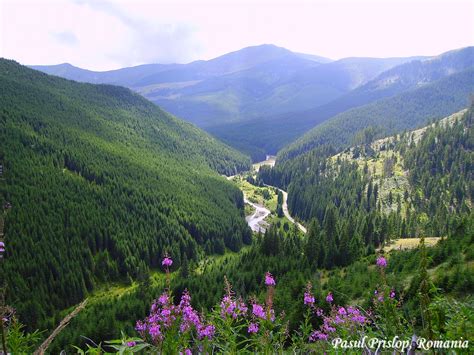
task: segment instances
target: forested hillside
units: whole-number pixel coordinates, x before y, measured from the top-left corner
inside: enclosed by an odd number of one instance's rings
[[[305,221],[314,221],[323,229],[314,246],[322,266],[342,265],[358,258],[361,247],[376,247],[390,239],[425,235],[441,237],[453,232],[460,216],[466,216],[472,213],[473,173],[473,109],[468,112],[464,111],[423,130],[411,132],[373,142],[365,142],[336,155],[332,148],[325,146],[318,147],[313,154],[304,155],[274,168],[264,167],[260,169],[259,178],[268,184],[287,186],[289,195],[288,206],[291,213]],[[285,166],[286,170],[281,170],[281,166]]]
[[[303,154],[313,154],[312,150],[323,145],[330,145],[336,149],[345,148],[358,143],[362,140],[368,142],[376,138],[416,128],[427,124],[429,120],[442,118],[469,105],[470,97],[474,91],[474,67],[456,74],[450,75],[433,83],[387,98],[378,100],[373,103],[348,110],[333,117],[309,131],[293,143],[279,152],[278,157],[279,163]]]
[[[172,116],[130,90],[114,86],[82,84],[51,76],[27,68],[3,58],[0,62],[0,122],[1,162],[3,173],[0,188],[2,205],[9,207],[5,219],[5,256],[2,273],[8,283],[7,302],[16,308],[18,317],[31,328],[52,325],[45,320],[57,311],[79,302],[96,286],[107,280],[120,280],[125,282],[146,276],[150,269],[157,267],[164,253],[172,253],[178,266],[182,258],[195,259],[202,254],[223,253],[226,247],[237,252],[252,237],[243,217],[243,194],[218,174],[231,174],[249,168],[249,159],[219,142],[199,129]]]

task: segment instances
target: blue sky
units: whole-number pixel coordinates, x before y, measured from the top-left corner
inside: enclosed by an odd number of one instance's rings
[[[271,43],[296,51],[324,56],[335,59],[352,56],[388,57],[392,56],[435,55],[448,50],[474,44],[474,0],[376,0],[368,1],[346,0],[206,0],[137,0],[133,1],[121,0],[100,1],[84,0],[0,0],[0,56],[14,59],[24,64],[54,64],[66,62],[92,70],[105,70],[147,63],[184,63],[199,59],[207,59],[251,45]]]

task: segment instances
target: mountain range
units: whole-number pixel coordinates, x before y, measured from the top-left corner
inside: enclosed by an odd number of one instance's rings
[[[313,127],[344,111],[429,84],[473,66],[474,61],[473,46],[452,51],[433,57],[377,58],[346,58],[334,61],[327,58],[298,53],[272,45],[262,45],[242,49],[207,61],[197,61],[187,64],[150,64],[110,71],[96,72],[78,68],[68,64],[49,66],[33,66],[33,68],[51,74],[82,82],[103,83],[126,86],[139,93],[166,110],[205,129],[228,144],[251,156],[255,161],[270,153],[274,154]]]

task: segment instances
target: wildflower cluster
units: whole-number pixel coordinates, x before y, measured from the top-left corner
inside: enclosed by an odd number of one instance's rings
[[[161,348],[167,340],[175,337],[170,335],[177,335],[183,346],[189,346],[193,339],[202,340],[206,339],[211,340],[215,333],[215,329],[214,325],[206,323],[196,310],[191,306],[191,297],[186,290],[182,296],[179,305],[174,305],[170,296],[166,291],[152,304],[149,316],[143,321],[138,321],[136,325],[136,329],[142,338],[154,345]]]
[[[350,306],[346,308],[341,306],[336,308],[335,306],[331,308],[331,312],[327,315],[326,315],[320,311],[319,316],[323,318],[323,323],[321,327],[310,335],[309,340],[313,342],[319,340],[327,340],[335,336],[340,337],[341,332],[348,332],[351,334],[359,334],[368,322],[367,317],[363,315],[361,311],[357,308]]]
[[[225,318],[225,317],[229,316],[236,320],[240,316],[245,317],[248,311],[248,307],[240,297],[237,301],[234,297],[229,284],[227,282],[227,292],[224,296],[220,304],[220,311],[221,317]]]
[[[287,327],[283,322],[284,314],[276,317],[273,307],[274,292],[277,284],[273,275],[268,272],[264,276],[264,283],[266,287],[266,296],[263,302],[256,297],[251,298],[247,304],[241,297],[236,297],[228,280],[225,277],[225,292],[220,303],[206,319],[192,307],[190,294],[186,291],[182,295],[179,304],[175,305],[170,294],[169,288],[152,304],[149,316],[143,321],[137,322],[136,328],[142,339],[131,339],[120,343],[133,351],[141,345],[153,347],[159,353],[180,353],[184,354],[213,352],[234,353],[241,351],[272,353],[283,351],[288,335]],[[318,302],[313,291],[312,284],[308,283],[304,291],[303,300],[306,310],[304,321],[292,338],[293,348],[298,350],[311,352],[325,351],[330,348],[330,341],[336,338],[358,340],[363,336],[383,328],[382,322],[385,317],[395,324],[400,323],[391,312],[396,310],[396,290],[387,287],[385,271],[387,260],[383,257],[379,257],[376,262],[381,275],[382,285],[374,291],[374,299],[373,308],[366,311],[358,307],[337,305],[331,291]],[[169,268],[172,264],[171,258],[165,257],[162,263],[169,279]],[[391,334],[392,330],[384,327],[382,335]]]
[[[191,306],[191,297],[187,289],[182,295],[179,304],[175,305],[168,289],[152,304],[149,316],[143,321],[138,321],[136,325],[136,329],[144,341],[151,343],[161,351],[172,351],[179,349],[185,352],[191,351],[189,348],[198,343],[201,347],[213,338],[216,330],[214,325],[204,321],[203,317]],[[167,276],[169,276],[169,268],[173,262],[171,258],[165,257],[161,263],[166,269]],[[129,342],[129,347],[134,347],[136,342]]]

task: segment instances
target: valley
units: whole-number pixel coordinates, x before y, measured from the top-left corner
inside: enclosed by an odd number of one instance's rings
[[[142,345],[154,350],[169,345],[163,352],[210,346],[210,352],[236,353],[240,350],[269,353],[301,349],[311,354],[331,350],[326,340],[355,326],[380,337],[435,332],[450,337],[474,333],[470,322],[452,325],[472,316],[473,268],[473,101],[473,46],[431,57],[330,59],[305,55],[270,45],[245,48],[211,60],[182,64],[154,64],[97,73],[66,65],[37,68],[75,81],[36,71],[10,60],[0,59],[0,142],[0,202],[5,208],[1,271],[6,283],[5,298],[29,334],[40,328],[55,336],[49,348],[50,353],[100,347],[102,342],[115,339],[104,348],[122,347],[125,354]],[[336,316],[351,309],[370,309],[374,317],[354,325],[351,318],[326,330],[324,323]],[[176,313],[173,326],[146,315],[158,309]],[[52,331],[73,308],[81,310],[60,333]],[[201,334],[208,325],[214,327],[215,337]],[[426,311],[433,315],[433,325],[425,324]],[[151,335],[159,322],[161,336]],[[191,309],[194,323],[185,323]],[[445,323],[449,313],[456,321]]]

